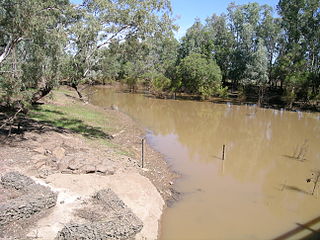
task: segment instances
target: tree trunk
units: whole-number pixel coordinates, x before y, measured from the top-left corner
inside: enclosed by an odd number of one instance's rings
[[[295,87],[293,87],[291,91],[290,101],[289,105],[289,109],[292,109],[293,108],[293,104],[295,99]]]
[[[7,44],[3,52],[3,53],[0,54],[0,64],[4,61],[7,56],[8,58],[8,56],[13,48],[21,41],[24,39],[20,37],[19,38],[13,39],[11,38]]]
[[[41,88],[35,93],[34,93],[32,97],[32,101],[33,105],[35,103],[42,98],[50,93],[53,88],[54,87],[48,86],[46,85],[45,87]]]
[[[77,85],[73,83],[72,85],[71,83],[71,88],[72,86],[73,90],[74,88],[77,93],[81,101],[82,99],[83,101],[83,96],[79,90],[78,91],[78,86]]]
[[[262,107],[261,106],[263,103],[264,94],[265,90],[264,86],[260,86],[259,89],[258,104],[257,102],[258,107]]]

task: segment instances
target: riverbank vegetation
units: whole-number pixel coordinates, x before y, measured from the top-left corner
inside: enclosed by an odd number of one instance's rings
[[[133,93],[139,86],[156,95],[183,93],[195,95],[205,99],[215,96],[234,98],[255,102],[260,105],[277,104],[291,109],[298,103],[317,109],[320,97],[320,42],[320,4],[318,0],[280,0],[276,8],[256,3],[237,5],[230,3],[226,13],[219,15],[214,14],[203,23],[198,18],[179,41],[174,38],[175,25],[170,0],[120,1],[88,0],[76,6],[67,0],[54,1],[32,0],[3,0],[0,4],[0,95],[2,107],[14,109],[13,116],[17,111],[26,112],[30,105],[49,93],[55,86],[68,85],[76,90],[80,98],[83,98],[79,84],[104,84],[116,81],[125,83]]]

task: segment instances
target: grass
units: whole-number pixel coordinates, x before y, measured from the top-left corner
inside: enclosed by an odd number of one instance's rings
[[[117,131],[117,127],[114,120],[104,112],[96,109],[91,106],[86,105],[79,101],[75,101],[71,98],[65,95],[72,95],[75,93],[64,89],[54,91],[53,98],[53,103],[47,103],[42,105],[38,105],[33,108],[29,116],[33,119],[49,125],[70,130],[70,131],[81,135],[88,139],[95,140],[102,140],[107,141],[111,139],[111,135]]]
[[[38,106],[31,111],[30,117],[38,121],[57,127],[68,129],[75,133],[80,134],[87,138],[94,139],[110,139],[111,135],[109,134],[113,129],[109,127],[108,121],[103,114],[84,107],[79,104],[63,106],[60,106],[49,104]]]
[[[119,154],[132,157],[132,154],[122,147],[112,142],[112,134],[119,132],[121,128],[115,118],[105,112],[90,105],[86,105],[78,100],[79,99],[73,97],[74,93],[73,91],[69,91],[65,89],[55,90],[53,96],[53,103],[48,103],[34,107],[29,116],[33,119],[46,124],[60,128],[67,129],[74,133],[80,134],[88,140],[92,142],[93,141],[112,148]]]

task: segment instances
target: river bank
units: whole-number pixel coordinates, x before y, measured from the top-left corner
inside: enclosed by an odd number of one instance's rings
[[[254,88],[249,88],[249,90],[246,90],[246,94],[239,90],[228,90],[226,95],[224,97],[216,96],[212,96],[203,100],[200,95],[181,92],[173,93],[175,92],[155,92],[147,90],[144,86],[137,86],[135,89],[135,93],[143,94],[148,97],[162,99],[188,100],[202,102],[209,102],[217,104],[229,104],[241,106],[242,105],[259,105],[258,90]],[[265,94],[263,100],[260,105],[261,108],[268,109],[273,109],[290,111],[299,112],[297,111],[312,112],[320,112],[320,100],[306,101],[295,101],[288,105],[286,98],[283,94],[284,90],[278,87],[274,87],[267,90]],[[120,85],[123,92],[130,92],[127,86],[123,84],[124,85],[115,82],[104,85],[98,84],[93,86],[100,88],[119,88]],[[87,89],[88,85],[83,87]],[[252,90],[250,93],[250,89]]]
[[[83,218],[75,217],[73,211],[83,206],[94,193],[105,188],[111,188],[144,224],[141,232],[136,235],[136,239],[157,239],[158,225],[165,202],[171,200],[173,195],[172,185],[176,174],[172,173],[161,155],[146,144],[144,168],[141,168],[141,140],[144,136],[144,129],[115,107],[101,108],[81,102],[73,91],[66,88],[61,88],[48,98],[44,99],[44,104],[38,106],[29,114],[30,118],[21,118],[19,127],[14,127],[10,138],[4,140],[5,130],[1,134],[1,175],[14,171],[17,171],[31,177],[41,184],[45,184],[65,198],[57,200],[57,206],[52,209],[38,222],[33,216],[27,221],[12,222],[1,237],[17,237],[26,236],[30,239],[53,239],[56,233],[71,221],[84,222]],[[0,197],[7,201],[16,197],[7,190],[0,188]],[[46,227],[51,223],[56,223],[50,228]]]
[[[106,88],[97,87],[89,102],[101,107],[116,106],[149,130],[146,136],[149,142],[160,152],[166,156],[171,168],[180,173],[181,177],[175,181],[174,188],[183,194],[183,200],[178,202],[173,208],[168,208],[163,215],[161,225],[161,239],[271,239],[295,228],[296,223],[302,224],[318,217],[319,207],[319,200],[313,184],[305,180],[312,176],[316,176],[319,169],[319,114],[260,108],[254,105],[214,104],[210,102],[171,100],[167,100],[149,97],[143,94],[133,94]]]

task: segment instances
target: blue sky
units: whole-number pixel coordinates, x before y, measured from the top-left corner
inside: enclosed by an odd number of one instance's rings
[[[176,33],[176,37],[180,38],[184,35],[186,31],[194,22],[195,18],[200,18],[202,22],[208,17],[215,13],[219,15],[227,12],[227,6],[232,0],[228,1],[218,0],[171,0],[173,11],[173,15],[178,18],[176,24],[180,26],[178,33]],[[245,4],[251,2],[257,2],[262,5],[263,4],[267,4],[273,7],[277,6],[278,0],[256,0],[252,1],[248,0],[233,0],[237,4]],[[83,2],[80,0],[70,0],[74,3],[78,3]]]
[[[174,16],[181,17],[176,22],[180,27],[179,32],[175,35],[179,38],[183,36],[188,28],[194,23],[195,18],[200,18],[202,22],[208,17],[214,13],[218,15],[222,13],[227,13],[228,4],[233,1],[209,0],[171,0]],[[275,8],[279,0],[257,0],[253,1],[243,0],[233,0],[238,5],[245,4],[251,2],[256,2],[262,5],[267,4]]]

